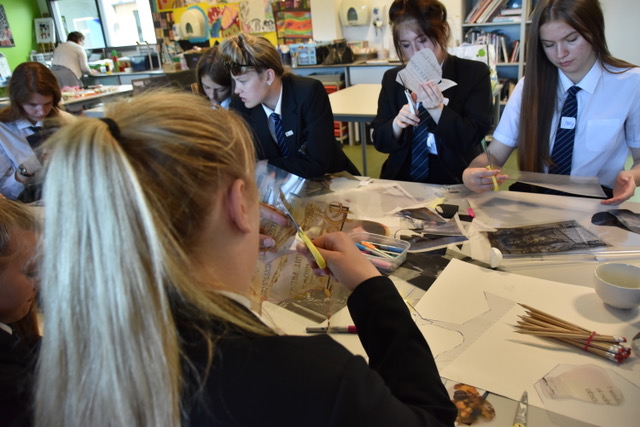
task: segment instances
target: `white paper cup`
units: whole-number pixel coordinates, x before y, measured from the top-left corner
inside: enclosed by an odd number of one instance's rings
[[[640,306],[640,267],[632,265],[620,263],[606,263],[598,266],[595,271],[594,278],[594,287],[597,295],[608,305],[616,308],[625,309],[629,309]]]

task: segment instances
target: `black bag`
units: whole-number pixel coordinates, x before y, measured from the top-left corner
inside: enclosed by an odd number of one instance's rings
[[[328,54],[322,63],[323,65],[344,64],[349,64],[354,62],[355,57],[353,52],[350,47],[346,45],[347,44],[342,42],[340,43],[335,43],[329,47],[329,52]]]

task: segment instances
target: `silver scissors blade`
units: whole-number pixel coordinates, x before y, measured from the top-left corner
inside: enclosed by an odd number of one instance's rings
[[[528,394],[526,390],[523,393],[521,398],[518,404],[514,418],[513,427],[526,427],[527,420],[528,402]]]

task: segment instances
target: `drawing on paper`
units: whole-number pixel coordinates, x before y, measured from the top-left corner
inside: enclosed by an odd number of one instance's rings
[[[498,228],[496,232],[488,232],[487,236],[492,246],[497,248],[505,255],[522,255],[555,253],[593,249],[599,247],[609,246],[608,244],[577,223],[575,220],[508,228]]]

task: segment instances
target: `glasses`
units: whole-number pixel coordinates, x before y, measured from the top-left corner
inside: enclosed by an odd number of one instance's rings
[[[244,64],[234,61],[231,57],[227,55],[222,55],[222,63],[225,69],[231,73],[232,75],[236,75],[242,73],[243,69],[247,67],[251,67],[255,68],[255,65],[249,64]]]

